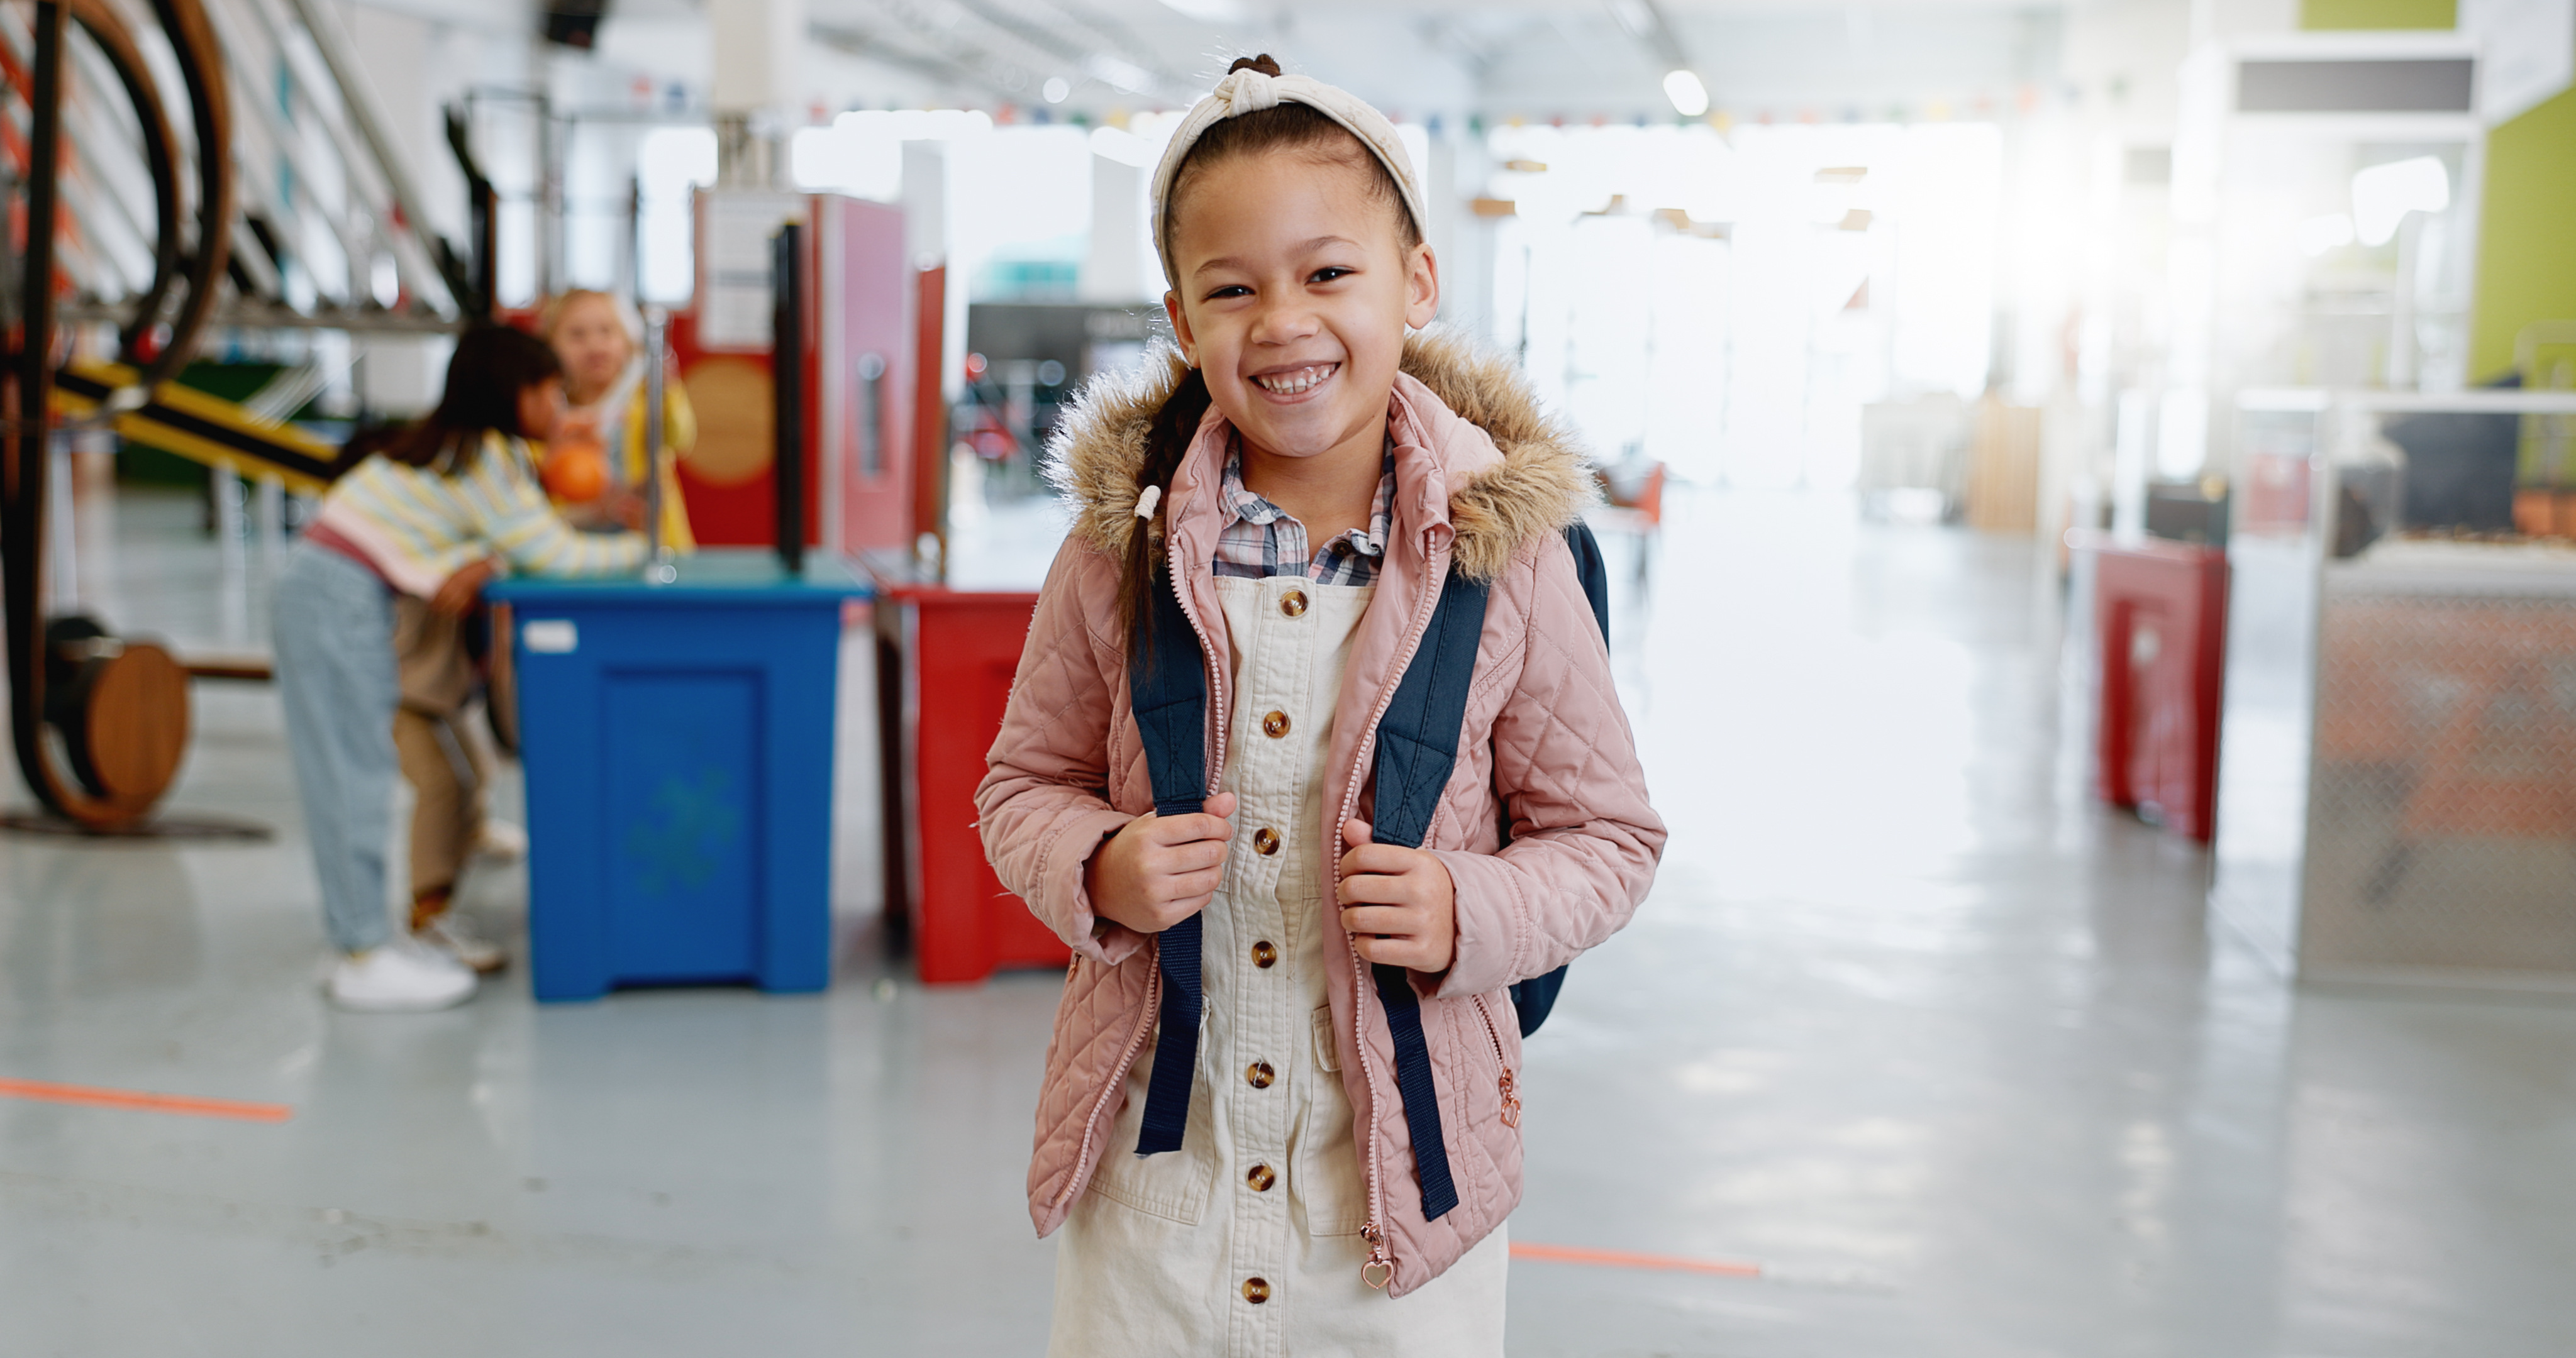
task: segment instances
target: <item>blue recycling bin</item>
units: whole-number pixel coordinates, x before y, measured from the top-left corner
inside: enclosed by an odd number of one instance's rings
[[[674,581],[513,579],[492,586],[488,597],[507,608],[530,836],[528,924],[534,991],[540,1001],[592,999],[620,986],[746,983],[774,992],[820,991],[829,981],[829,880],[838,656],[845,605],[868,591],[842,562],[817,556],[794,578],[765,550],[709,551],[677,561]]]

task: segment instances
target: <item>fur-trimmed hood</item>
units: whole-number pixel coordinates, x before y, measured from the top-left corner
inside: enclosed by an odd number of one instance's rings
[[[1518,370],[1453,332],[1434,329],[1407,339],[1400,371],[1418,382],[1446,410],[1415,413],[1430,424],[1447,415],[1479,431],[1500,459],[1462,479],[1448,497],[1454,561],[1469,578],[1494,579],[1525,542],[1564,531],[1597,496],[1597,483],[1575,436],[1564,422],[1543,412]],[[1158,343],[1132,373],[1095,377],[1079,394],[1049,447],[1047,477],[1074,507],[1073,534],[1113,558],[1123,557],[1140,520],[1133,513],[1151,420],[1188,370],[1176,348]],[[1164,519],[1158,515],[1150,528],[1159,540]]]

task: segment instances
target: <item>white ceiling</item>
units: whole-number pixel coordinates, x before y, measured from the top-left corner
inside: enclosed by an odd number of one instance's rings
[[[1075,88],[1062,112],[1183,105],[1206,88],[1235,55],[1260,50],[1402,113],[1573,118],[1671,117],[1658,87],[1675,51],[1703,75],[1717,105],[1741,116],[1879,114],[1890,106],[2011,96],[2017,85],[2055,78],[2062,5],[1961,0],[1767,0],[1559,0],[1394,0],[1390,3],[1279,4],[1277,0],[808,0],[808,20],[816,38],[815,101],[830,106],[940,102],[1037,107],[1045,80],[1060,76]],[[603,56],[681,73],[702,62],[704,0],[614,0],[602,37]]]

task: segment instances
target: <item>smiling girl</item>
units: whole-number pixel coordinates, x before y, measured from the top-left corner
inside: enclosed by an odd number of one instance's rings
[[[1054,473],[1077,518],[1043,591],[977,808],[994,869],[1076,951],[1048,1055],[1028,1190],[1039,1231],[1062,1230],[1051,1351],[1060,1355],[1501,1354],[1509,1213],[1519,1198],[1518,1030],[1505,988],[1558,967],[1621,928],[1648,888],[1664,840],[1564,533],[1592,494],[1587,467],[1510,368],[1418,331],[1435,318],[1440,288],[1419,186],[1392,125],[1366,103],[1259,58],[1244,60],[1183,119],[1155,176],[1154,227],[1177,349],[1085,392],[1056,447]],[[1372,841],[1371,758],[1379,726],[1453,575],[1489,588],[1455,763],[1420,849]],[[1195,634],[1205,666],[1209,797],[1198,810],[1158,815],[1129,670]],[[1438,1109],[1435,1149],[1412,1140],[1423,1103]],[[1392,983],[1406,1017],[1403,1053],[1384,996]],[[1188,625],[1155,630],[1174,600]]]

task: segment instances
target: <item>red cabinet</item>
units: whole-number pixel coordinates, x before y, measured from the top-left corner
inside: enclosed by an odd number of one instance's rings
[[[876,606],[890,926],[908,936],[923,982],[978,982],[1002,967],[1065,967],[1071,950],[1018,899],[1004,890],[985,858],[972,801],[1004,714],[1037,599],[1034,592],[962,591],[907,581],[897,568],[879,570]]]
[[[700,279],[692,308],[674,317],[671,334],[679,375],[698,419],[698,442],[678,468],[695,535],[706,545],[770,545],[774,539],[775,394],[764,256],[748,274],[741,268],[774,229],[773,218],[808,222],[805,403],[806,541],[845,555],[911,546],[914,534],[915,393],[911,270],[904,254],[904,217],[898,207],[835,196],[726,192],[701,194],[697,208]]]
[[[2225,646],[2228,573],[2224,548],[2155,540],[2117,546],[2098,540],[2078,545],[2096,559],[2095,619],[2099,646],[2097,793],[2102,799],[2205,843],[2214,832],[2217,756]]]

